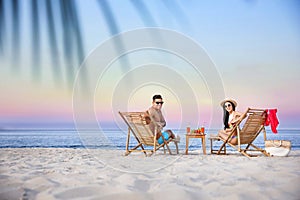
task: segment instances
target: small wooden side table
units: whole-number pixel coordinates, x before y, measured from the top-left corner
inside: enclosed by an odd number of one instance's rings
[[[205,138],[205,134],[186,134],[186,145],[185,154],[188,155],[189,139],[192,138],[201,138],[202,142],[202,144],[203,154],[206,155],[206,145]]]

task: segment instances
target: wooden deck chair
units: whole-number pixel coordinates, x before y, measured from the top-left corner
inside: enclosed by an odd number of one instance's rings
[[[226,145],[229,145],[235,149],[242,154],[248,157],[255,156],[254,154],[249,154],[248,151],[258,151],[267,156],[271,156],[265,150],[260,148],[253,144],[253,142],[262,131],[264,131],[264,137],[266,137],[266,132],[264,126],[264,124],[266,120],[267,114],[266,110],[262,109],[252,109],[248,108],[239,121],[234,125],[232,130],[229,134],[227,138],[222,138],[218,136],[214,136],[210,138],[211,142],[211,152],[213,154],[226,154]],[[214,151],[213,146],[213,141],[215,140],[219,140],[223,141],[223,143],[219,149]],[[231,139],[235,131],[237,132],[238,141],[237,145],[232,144],[229,142]],[[244,124],[242,129],[239,128],[240,125],[244,118],[246,118],[246,122]]]
[[[156,141],[157,128],[155,128],[155,134],[153,134],[150,128],[147,124],[145,119],[146,113],[144,112],[119,112],[120,115],[128,127],[128,131],[126,145],[126,151],[125,155],[129,155],[131,152],[135,151],[139,151],[144,152],[145,156],[150,156],[154,153],[160,148],[163,147],[164,151],[165,154],[166,152],[165,148],[166,146],[168,150],[171,155],[172,153],[168,145],[170,142],[174,142],[176,149],[177,154],[179,153],[178,150],[178,145],[176,140],[171,138],[167,140],[163,139],[164,143],[160,144]],[[130,136],[130,132],[134,136],[138,143],[136,146],[130,149],[129,148]],[[147,146],[154,147],[148,150],[144,148]]]

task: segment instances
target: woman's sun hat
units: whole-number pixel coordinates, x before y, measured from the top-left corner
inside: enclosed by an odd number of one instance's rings
[[[228,98],[227,98],[222,101],[220,103],[221,106],[224,107],[224,104],[227,102],[232,102],[230,103],[234,104],[235,108],[237,106],[237,102],[235,100]]]

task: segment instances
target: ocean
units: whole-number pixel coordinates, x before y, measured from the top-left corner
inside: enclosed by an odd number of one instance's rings
[[[94,148],[121,149],[125,150],[127,135],[127,131],[123,131],[119,129],[110,129],[99,131],[79,131],[71,129],[56,130],[52,129],[9,129],[5,130],[0,130],[0,148]],[[279,129],[278,134],[274,134],[269,130],[267,130],[267,140],[290,140],[292,143],[292,149],[296,150],[300,150],[300,129]],[[185,130],[174,130],[174,134],[178,134],[181,138],[181,142],[179,144],[179,150],[185,150]],[[191,139],[189,149],[193,150],[201,148],[201,143],[199,139]],[[264,141],[263,134],[260,134],[254,143],[256,145],[260,147],[264,147]],[[130,147],[137,145],[135,138],[131,135],[130,142]],[[212,133],[217,133],[217,129],[211,129],[206,132],[207,136]],[[206,139],[206,146],[208,151],[210,148],[210,143],[208,139]],[[215,142],[214,145],[218,146],[221,142]]]

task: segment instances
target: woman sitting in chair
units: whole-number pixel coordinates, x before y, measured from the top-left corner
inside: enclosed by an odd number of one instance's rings
[[[220,130],[218,134],[218,135],[224,139],[227,139],[230,134],[234,130],[232,130],[235,123],[239,121],[241,119],[242,113],[235,111],[235,109],[237,105],[236,101],[232,99],[224,99],[220,104],[222,107],[224,112],[223,114],[224,130]],[[232,144],[238,144],[237,132],[235,129],[234,132],[230,140],[228,141]]]

